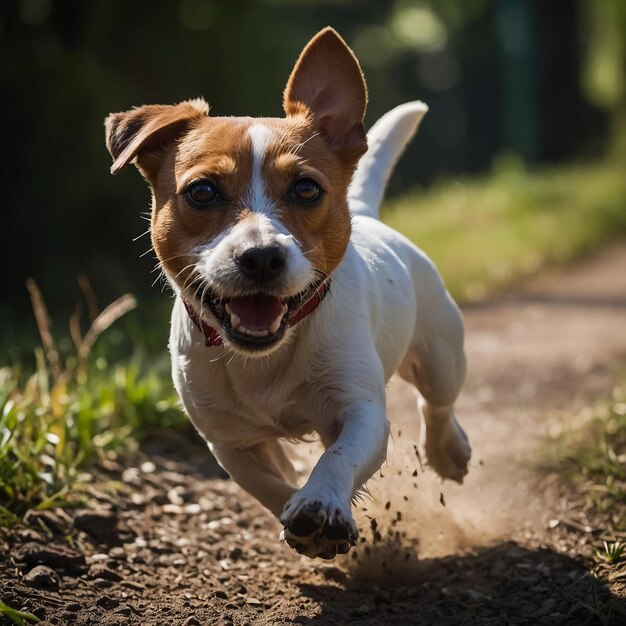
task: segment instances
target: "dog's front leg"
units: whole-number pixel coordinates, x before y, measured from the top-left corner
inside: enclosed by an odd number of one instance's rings
[[[296,490],[297,478],[296,473],[281,444],[277,441],[258,443],[252,447],[238,448],[223,444],[210,443],[209,447],[219,463],[235,482],[254,497],[277,517],[279,516],[289,498]]]
[[[333,558],[339,553],[347,553],[356,542],[358,531],[351,514],[351,502],[354,495],[383,463],[386,455],[389,426],[385,411],[383,398],[382,404],[372,399],[348,403],[336,423],[339,433],[335,440],[326,450],[314,468],[306,484],[289,499],[280,518],[285,528],[282,535],[289,545],[300,553],[310,557]]]

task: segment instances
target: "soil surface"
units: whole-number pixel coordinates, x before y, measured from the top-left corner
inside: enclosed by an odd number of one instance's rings
[[[30,512],[22,527],[0,532],[0,596],[11,606],[31,611],[48,624],[240,625],[315,624],[568,624],[601,623],[594,611],[611,601],[615,606],[610,623],[626,623],[626,572],[622,565],[600,579],[593,556],[603,537],[583,497],[569,490],[545,470],[546,437],[579,408],[611,391],[617,365],[626,359],[626,245],[617,245],[569,269],[547,272],[508,293],[465,308],[469,370],[465,391],[458,404],[458,416],[468,432],[474,452],[470,472],[463,486],[442,483],[420,462],[419,427],[413,390],[395,379],[389,387],[389,413],[393,424],[388,463],[369,485],[370,496],[354,507],[362,538],[352,553],[329,562],[307,560],[277,541],[281,526],[257,503],[224,476],[194,434],[166,433],[147,441],[136,455],[103,463],[91,490],[88,510]],[[320,453],[317,444],[301,444],[293,450],[304,470]]]

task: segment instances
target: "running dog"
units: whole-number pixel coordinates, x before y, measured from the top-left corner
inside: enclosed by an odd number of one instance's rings
[[[428,108],[420,102],[403,104],[383,116],[366,136],[363,123],[367,100],[366,86],[357,58],[333,28],[319,32],[303,50],[288,81],[283,98],[284,118],[212,117],[203,99],[170,106],[152,105],[110,115],[106,121],[106,142],[113,159],[113,175],[133,161],[152,189],[151,237],[162,269],[176,295],[169,342],[174,383],[188,415],[225,471],[276,516],[285,527],[280,537],[301,554],[328,559],[349,551],[359,535],[350,509],[353,497],[385,460],[389,430],[384,386],[394,372],[418,387],[425,426],[425,449],[430,466],[443,478],[462,482],[471,455],[468,440],[455,416],[454,405],[465,375],[462,318],[431,261],[409,241],[379,221],[378,210],[389,174]],[[302,487],[280,439],[299,439],[314,431],[326,448]]]

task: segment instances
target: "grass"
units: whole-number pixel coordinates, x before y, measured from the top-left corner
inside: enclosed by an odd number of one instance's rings
[[[386,223],[402,232],[424,250],[437,264],[453,297],[462,301],[472,301],[503,288],[549,264],[568,262],[608,240],[626,234],[626,177],[620,164],[599,164],[591,166],[573,166],[530,173],[514,161],[500,163],[491,178],[441,184],[426,193],[415,192],[383,206],[383,218]]]
[[[603,549],[596,551],[596,555],[605,562],[610,565],[619,562],[623,557],[626,551],[626,544],[619,541],[611,542],[603,541]]]
[[[586,501],[585,511],[590,524],[596,530],[601,531],[601,537],[606,537],[595,552],[594,580],[610,588],[616,584],[615,597],[606,600],[597,594],[595,583],[593,589],[593,606],[579,600],[578,606],[584,608],[602,624],[623,623],[626,616],[626,608],[621,599],[624,590],[620,582],[626,575],[626,465],[626,378],[614,388],[611,397],[592,406],[586,407],[570,418],[560,431],[554,433],[555,441],[550,451],[555,453],[554,459],[550,464],[564,482],[583,495]]]
[[[626,533],[626,381],[614,387],[611,398],[592,407],[587,407],[571,419],[563,431],[557,436],[556,445],[559,472],[562,478],[585,494],[589,504],[604,520],[604,531],[606,535],[623,537]],[[622,559],[626,545],[619,541],[605,543],[598,556],[607,563],[614,563]]]
[[[50,328],[44,301],[33,282],[29,286],[43,346],[36,350],[36,370],[28,375],[19,366],[0,368],[0,525],[14,523],[29,508],[44,509],[57,504],[67,504],[76,500],[91,477],[85,470],[93,460],[116,454],[133,445],[134,437],[150,427],[170,425],[183,420],[170,382],[167,359],[148,366],[137,356],[120,363],[109,363],[105,356],[96,356],[93,350],[97,340],[106,342],[108,328],[135,305],[131,296],[124,296],[95,316],[88,330],[83,336],[76,318],[71,324],[75,349],[67,354],[60,354]]]
[[[26,626],[27,624],[40,622],[39,618],[31,613],[20,611],[12,608],[0,600],[0,615],[6,616],[11,622],[17,626]]]

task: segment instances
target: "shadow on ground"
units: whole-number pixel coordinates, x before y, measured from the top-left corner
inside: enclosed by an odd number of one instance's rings
[[[210,451],[206,443],[195,430],[189,421],[183,425],[173,429],[155,429],[144,434],[141,441],[139,451],[142,459],[154,459],[158,466],[175,471],[180,471],[181,461],[184,461],[184,471],[186,476],[193,476],[194,480],[227,479],[228,475],[219,465]]]
[[[301,624],[331,624],[354,623],[375,625],[390,622],[420,625],[441,624],[619,624],[626,616],[626,604],[612,595],[602,581],[594,578],[589,572],[589,564],[547,548],[531,550],[512,542],[506,542],[492,547],[479,549],[468,555],[419,560],[415,555],[400,554],[393,542],[373,547],[364,559],[360,553],[347,575],[337,571],[336,577],[341,586],[303,584],[300,591],[324,607],[317,617],[298,619]]]

